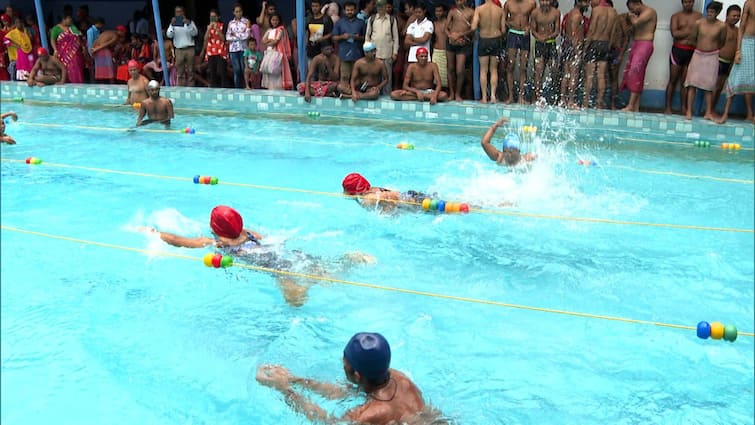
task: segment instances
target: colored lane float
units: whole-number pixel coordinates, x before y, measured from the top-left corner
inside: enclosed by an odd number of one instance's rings
[[[534,126],[523,126],[522,128],[522,132],[525,133],[537,133],[538,129],[538,127]]]
[[[447,202],[444,200],[437,200],[429,198],[424,198],[421,203],[422,209],[428,211],[436,211],[449,214],[454,213],[469,213],[469,208],[468,204],[464,203],[452,202]]]
[[[318,119],[320,116],[320,112],[316,111],[308,111],[307,114],[308,118],[314,120]]]
[[[698,140],[693,142],[693,146],[697,147],[706,148],[710,147],[711,145],[709,141],[702,141]]]
[[[414,150],[414,145],[406,142],[401,142],[396,145],[396,148],[402,150]]]
[[[596,161],[579,159],[577,162],[578,165],[587,166],[596,166],[598,165]]]
[[[203,261],[204,265],[208,267],[221,268],[225,268],[229,267],[233,265],[233,261],[232,257],[224,255],[217,253],[208,253],[203,257]]]
[[[28,157],[25,159],[25,163],[27,164],[34,165],[38,165],[43,163],[42,159],[34,157]]]
[[[709,323],[705,321],[700,321],[697,326],[697,336],[702,339],[712,338],[718,340],[723,339],[730,342],[734,342],[737,338],[738,334],[737,328],[733,325],[725,325],[719,322]]]
[[[141,103],[139,102],[134,102],[132,105],[132,106],[135,110],[139,110],[141,107]]]
[[[219,181],[217,177],[205,176],[196,175],[193,177],[193,181],[195,184],[216,185],[217,185]]]
[[[195,134],[195,129],[192,127],[187,127],[180,131],[183,133],[186,134]]]
[[[721,143],[720,147],[724,150],[739,150],[741,149],[741,145],[737,143]]]

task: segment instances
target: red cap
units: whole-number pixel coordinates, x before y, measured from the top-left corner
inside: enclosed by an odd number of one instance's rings
[[[137,68],[139,67],[139,63],[135,60],[134,61],[133,59],[128,61],[127,66],[129,68]]]
[[[500,7],[502,7],[500,0],[492,0],[493,3]]]
[[[233,239],[238,237],[241,233],[243,229],[243,220],[240,214],[233,208],[226,206],[217,206],[211,211],[210,225],[214,233],[219,236]]]
[[[49,54],[48,53],[48,51],[43,47],[39,47],[36,52],[37,54],[37,56],[41,56]]]
[[[416,52],[417,57],[419,54],[423,53],[430,55],[429,54],[428,50],[424,47],[419,47]]]
[[[355,195],[364,193],[370,190],[371,186],[370,184],[364,177],[357,173],[351,173],[344,178],[342,182],[343,191],[350,195]]]
[[[122,25],[119,25],[115,27],[116,31],[123,32],[125,33],[128,32],[126,27]]]
[[[11,22],[11,18],[6,14],[2,14],[1,16],[0,14],[0,19],[1,21],[10,23]]]

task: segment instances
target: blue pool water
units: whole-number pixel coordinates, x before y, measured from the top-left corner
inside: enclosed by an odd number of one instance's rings
[[[0,421],[4,424],[90,423],[295,424],[308,422],[289,410],[279,394],[257,384],[253,377],[259,363],[280,363],[299,375],[334,381],[343,379],[340,358],[345,341],[357,331],[381,331],[393,348],[393,365],[413,378],[429,401],[455,422],[467,424],[614,423],[740,424],[753,422],[753,337],[741,335],[735,343],[697,339],[693,330],[601,319],[607,316],[687,326],[704,320],[736,325],[742,333],[754,331],[753,150],[730,152],[671,144],[600,142],[601,135],[577,133],[573,126],[539,122],[541,140],[527,145],[541,154],[529,172],[503,172],[484,157],[478,143],[485,127],[398,128],[387,120],[309,119],[304,114],[290,116],[181,114],[173,127],[194,126],[197,135],[123,130],[134,122],[133,112],[122,108],[95,109],[61,108],[27,104],[17,107],[21,120],[7,127],[20,144],[2,147],[1,237],[2,377]],[[384,287],[369,288],[339,283],[319,283],[310,289],[309,302],[299,309],[285,304],[272,276],[243,268],[207,269],[197,260],[208,251],[171,248],[135,230],[141,225],[189,235],[208,235],[208,213],[215,204],[232,205],[244,215],[246,225],[268,236],[267,241],[320,256],[330,265],[345,252],[360,251],[374,255],[379,262],[340,273],[337,278]],[[434,192],[449,200],[466,201],[479,210],[467,215],[442,216],[426,214],[380,215],[338,195],[342,177],[353,170],[364,174],[374,185]],[[219,176],[219,186],[194,185],[188,180],[196,174]],[[388,290],[395,288],[474,299],[467,301]],[[476,300],[563,311],[567,314],[483,303]],[[341,413],[355,404],[317,401]],[[44,159],[43,165],[31,166],[19,162],[30,155]],[[397,150],[394,145],[404,141],[416,144],[415,151]],[[576,165],[579,158],[596,160],[596,168]],[[162,254],[190,255],[196,262]]]

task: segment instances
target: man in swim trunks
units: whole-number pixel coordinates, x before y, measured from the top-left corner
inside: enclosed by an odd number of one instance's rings
[[[309,67],[305,83],[300,83],[298,87],[299,92],[304,94],[304,98],[306,102],[310,102],[313,92],[316,97],[337,96],[338,92],[337,88],[340,77],[340,59],[334,52],[334,48],[330,38],[318,41],[320,52],[312,60]]]
[[[316,258],[294,250],[287,256],[273,250],[261,242],[263,238],[260,234],[252,230],[244,228],[242,216],[233,208],[226,206],[216,206],[212,211],[210,217],[210,224],[214,237],[185,237],[166,232],[160,232],[153,228],[142,228],[150,233],[158,235],[161,240],[173,246],[187,248],[201,248],[213,246],[221,250],[226,254],[258,267],[278,270],[307,272],[325,275]],[[286,302],[290,305],[298,307],[306,303],[309,286],[298,283],[288,276],[277,274],[276,277]],[[350,265],[361,263],[375,263],[374,257],[361,253],[355,252],[344,255],[340,261],[342,266],[346,267]],[[309,269],[295,271],[295,267],[305,262]]]
[[[429,101],[431,105],[439,102],[447,101],[447,94],[441,90],[441,83],[437,64],[428,62],[429,53],[423,46],[417,50],[417,56],[418,62],[409,64],[404,78],[403,89],[392,91],[391,96],[392,100],[403,101],[410,100]]]
[[[724,84],[730,73],[736,52],[739,33],[739,29],[737,26],[741,16],[741,8],[737,5],[732,5],[727,8],[726,18],[727,34],[726,42],[719,52],[719,68],[717,84],[713,97],[713,101],[714,107],[718,102]]]
[[[377,99],[380,95],[382,90],[388,83],[388,77],[387,70],[382,61],[376,58],[376,47],[373,43],[369,42],[363,45],[364,56],[355,62],[349,82],[349,86],[339,85],[339,90],[345,96],[350,96],[352,101]]]
[[[688,91],[687,96],[686,120],[691,120],[693,113],[693,106],[696,90],[701,88],[705,93],[706,110],[703,118],[710,120],[717,120],[713,103],[713,92],[716,87],[719,64],[719,52],[726,42],[727,32],[726,24],[716,18],[723,8],[723,3],[714,0],[706,7],[706,18],[697,21],[696,28],[696,48],[690,63],[684,85]]]
[[[511,167],[517,165],[523,160],[527,162],[531,162],[537,158],[536,154],[529,152],[522,155],[518,143],[505,140],[501,150],[499,150],[490,143],[497,129],[509,120],[505,118],[501,118],[492,125],[482,137],[481,144],[484,151],[490,159],[494,161],[499,165],[503,165]]]
[[[734,64],[726,84],[727,98],[723,114],[717,123],[721,124],[726,122],[733,98],[737,95],[744,95],[747,114],[746,119],[755,123],[755,115],[753,112],[752,100],[755,93],[755,80],[752,75],[755,75],[755,0],[746,0],[743,9],[740,25],[738,42],[734,60]]]
[[[462,101],[462,91],[464,79],[466,59],[467,55],[471,54],[471,41],[470,37],[473,33],[471,26],[471,21],[473,20],[474,10],[466,6],[466,0],[456,0],[456,7],[451,9],[449,13],[448,22],[446,30],[447,34],[446,55],[447,59],[449,90],[449,99],[453,99],[458,101]]]
[[[498,63],[501,50],[502,39],[505,29],[505,22],[502,8],[492,0],[485,0],[484,4],[475,9],[471,26],[472,32],[479,30],[478,55],[480,69],[481,103],[486,104],[489,98],[491,103],[496,103],[498,80]],[[491,77],[488,81],[488,72]]]
[[[344,194],[351,196],[355,196],[357,201],[362,207],[369,208],[376,208],[386,213],[393,213],[399,208],[416,210],[421,208],[422,201],[426,198],[431,197],[423,193],[412,190],[401,192],[380,187],[371,186],[368,180],[358,173],[350,173],[342,180],[342,186]]]
[[[530,19],[530,27],[535,40],[535,83],[534,100],[539,100],[542,94],[543,89],[543,85],[542,81],[547,67],[551,80],[556,73],[555,63],[558,58],[558,54],[556,40],[560,33],[560,23],[561,17],[559,9],[552,7],[552,0],[540,0],[540,6],[532,12]]]
[[[136,127],[153,123],[160,123],[164,125],[166,129],[170,127],[171,119],[174,119],[173,106],[171,100],[160,96],[160,86],[157,81],[151,80],[147,85],[147,93],[150,97],[141,102],[139,113],[136,123]],[[143,120],[146,114],[148,116],[148,120]]]
[[[697,21],[702,18],[702,14],[694,10],[695,0],[682,0],[682,11],[673,14],[670,21],[670,30],[674,41],[669,59],[669,80],[666,89],[666,105],[665,114],[672,114],[671,104],[677,83],[683,83],[686,78],[687,68],[692,57],[695,47],[695,40],[694,36]],[[681,108],[682,114],[686,114],[687,98],[687,92],[685,88],[680,87],[681,101]]]
[[[507,0],[503,7],[503,12],[506,28],[507,26],[506,45],[508,60],[508,69],[506,74],[508,90],[508,96],[505,103],[509,104],[513,102],[514,94],[514,76],[517,59],[519,59],[519,93],[518,100],[520,104],[526,103],[525,98],[525,84],[527,80],[528,60],[530,48],[530,18],[531,14],[537,7],[535,0]]]
[[[585,88],[583,96],[583,107],[589,107],[594,83],[597,77],[596,107],[605,108],[604,98],[606,87],[608,63],[612,58],[610,44],[613,29],[617,22],[617,12],[613,7],[606,5],[600,0],[592,0],[592,10],[589,27],[586,37],[585,56]]]
[[[344,347],[342,362],[345,375],[351,385],[346,386],[317,381],[296,376],[282,366],[266,364],[258,366],[256,378],[259,383],[279,391],[283,394],[286,402],[293,410],[319,422],[342,422],[379,425],[398,424],[438,424],[446,422],[438,418],[438,412],[425,404],[421,392],[413,382],[402,372],[390,368],[391,350],[387,341],[380,333],[356,333]],[[356,395],[356,391],[365,394],[367,399],[365,403],[346,412],[343,418],[335,418],[323,409],[303,395],[301,390],[307,390],[329,399],[341,399]],[[298,391],[291,387],[299,387]]]
[[[37,53],[38,58],[29,75],[27,82],[28,86],[43,86],[57,84],[64,84],[66,80],[66,69],[60,60],[53,56],[50,56],[45,48],[39,46]]]
[[[629,18],[633,27],[634,37],[629,57],[622,80],[621,89],[628,88],[630,92],[630,98],[628,104],[622,111],[629,112],[639,112],[641,94],[644,88],[644,82],[647,66],[654,49],[654,37],[657,24],[657,15],[656,10],[644,4],[641,0],[628,0]]]
[[[11,112],[4,113],[0,114],[0,143],[5,143],[11,145],[16,144],[16,142],[11,136],[6,134],[5,131],[6,126],[5,123],[5,118],[10,117],[13,121],[17,121],[18,118],[16,113],[11,111]]]
[[[563,72],[561,83],[561,105],[570,108],[576,108],[575,95],[580,74],[584,41],[586,33],[586,23],[587,19],[584,15],[589,9],[589,0],[575,0],[574,7],[565,16],[562,22],[562,53],[561,57]]]

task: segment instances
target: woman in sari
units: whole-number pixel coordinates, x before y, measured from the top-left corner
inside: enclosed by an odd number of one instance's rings
[[[279,15],[277,13],[270,16],[270,27],[263,36],[263,44],[265,47],[264,57],[261,63],[260,68],[262,74],[262,86],[268,89],[282,89],[289,90],[293,89],[293,82],[289,62],[291,55],[291,51],[290,42],[285,28]]]
[[[51,43],[54,49],[54,55],[63,63],[66,68],[69,83],[84,83],[83,76],[84,54],[88,49],[82,44],[81,33],[73,24],[72,16],[68,15],[63,17],[60,23],[51,29]]]
[[[8,56],[11,62],[15,64],[13,68],[15,71],[11,78],[20,81],[26,81],[34,62],[34,57],[32,47],[32,43],[25,28],[23,19],[17,17],[15,20],[15,27],[6,34],[3,41],[7,46],[8,52]]]

